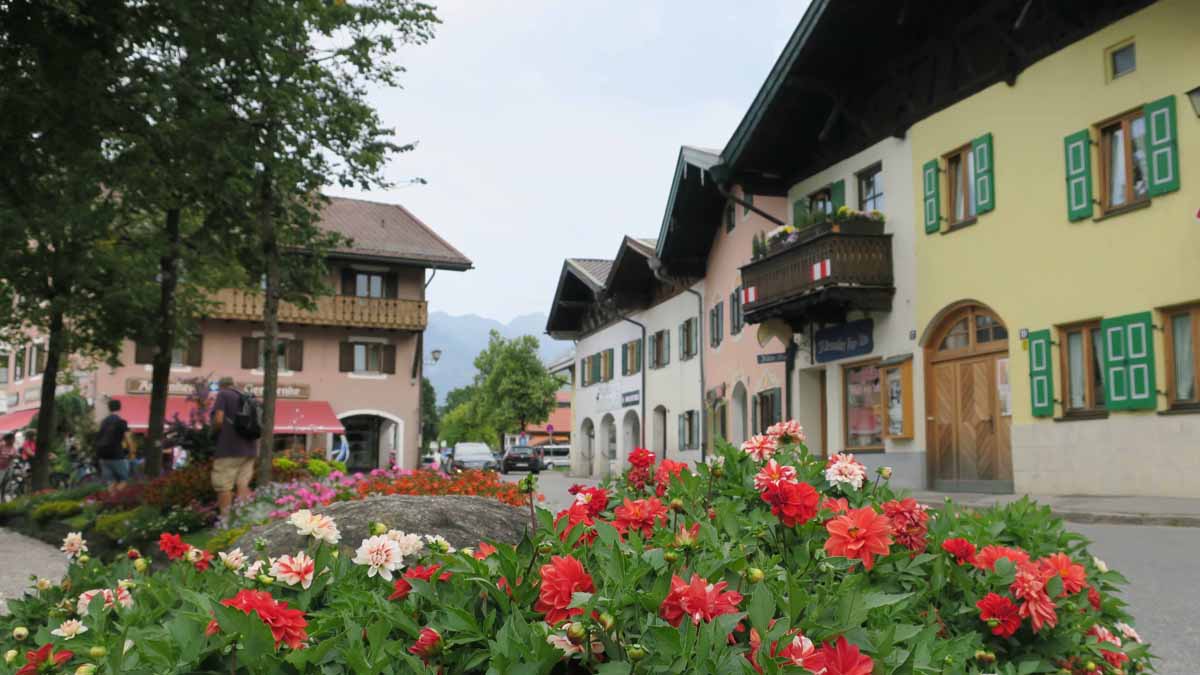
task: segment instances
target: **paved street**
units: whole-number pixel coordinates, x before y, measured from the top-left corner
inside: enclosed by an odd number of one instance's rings
[[[29,575],[36,573],[57,582],[66,574],[66,556],[53,547],[45,543],[6,529],[0,528],[0,613],[7,613],[7,599],[21,597],[26,589],[31,586]]]

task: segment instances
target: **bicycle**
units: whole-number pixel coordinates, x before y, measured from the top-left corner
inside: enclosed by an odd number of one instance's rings
[[[29,494],[31,490],[31,482],[30,478],[31,468],[30,463],[26,459],[15,458],[0,477],[0,501],[8,501]]]

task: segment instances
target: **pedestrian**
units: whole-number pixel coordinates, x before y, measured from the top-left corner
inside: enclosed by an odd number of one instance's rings
[[[227,527],[230,519],[235,490],[238,501],[247,501],[251,495],[250,484],[253,477],[255,460],[257,453],[257,436],[252,428],[260,423],[256,420],[246,420],[247,413],[255,417],[258,411],[252,401],[235,387],[232,377],[221,377],[211,416],[213,428],[217,435],[211,479],[217,496],[220,519],[217,527]]]
[[[131,473],[130,458],[135,448],[127,421],[120,415],[121,401],[113,399],[108,401],[109,415],[101,421],[94,443],[97,457],[99,460],[102,480],[119,489],[128,481]]]
[[[16,444],[16,438],[15,434],[10,432],[5,434],[0,441],[0,471],[7,470],[17,458],[19,454]]]

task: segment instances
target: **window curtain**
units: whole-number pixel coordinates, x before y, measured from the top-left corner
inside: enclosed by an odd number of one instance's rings
[[[1079,332],[1068,333],[1070,408],[1079,409],[1086,407],[1085,388],[1086,388],[1083,333]]]
[[[1192,400],[1195,396],[1195,381],[1193,365],[1195,357],[1192,341],[1191,320],[1191,315],[1185,314],[1173,317],[1172,322],[1172,332],[1174,351],[1174,372],[1176,396],[1176,400]]]

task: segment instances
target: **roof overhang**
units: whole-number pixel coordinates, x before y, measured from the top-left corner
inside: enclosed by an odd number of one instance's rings
[[[679,154],[667,203],[656,246],[656,254],[673,276],[702,276],[726,200],[710,170],[720,162],[720,156],[715,152],[683,145]]]
[[[410,257],[340,250],[330,251],[327,257],[333,259],[380,263],[387,263],[395,265],[452,271],[467,271],[473,269],[473,264],[468,261],[464,263],[441,261]]]
[[[622,240],[605,284],[604,294],[614,300],[619,308],[644,307],[650,303],[656,287],[659,283],[651,266],[655,252],[653,248],[636,238],[626,236]]]
[[[546,333],[556,339],[578,339],[583,332],[583,320],[590,308],[594,306],[603,290],[603,283],[570,259],[564,261],[547,321]]]

